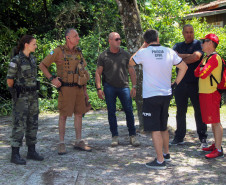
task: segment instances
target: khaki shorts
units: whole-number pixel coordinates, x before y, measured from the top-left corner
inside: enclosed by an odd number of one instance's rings
[[[65,116],[72,116],[74,112],[74,114],[83,114],[87,112],[86,110],[85,97],[83,88],[80,88],[76,86],[74,87],[67,87],[63,86],[65,87],[61,87],[61,91],[59,91],[58,103],[58,107],[60,115]]]

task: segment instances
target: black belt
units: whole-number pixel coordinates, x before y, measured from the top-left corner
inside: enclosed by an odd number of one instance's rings
[[[37,81],[37,85],[35,86],[23,86],[15,85],[14,87],[19,95],[20,92],[21,93],[29,92],[33,92],[40,89],[40,83],[41,82]]]
[[[72,83],[62,82],[61,80],[61,85],[62,83],[61,87],[66,86],[71,87],[78,86],[80,88],[83,86],[76,84],[78,83]]]
[[[26,86],[22,87],[24,86],[15,86],[15,87],[18,93],[19,91],[19,93],[32,92],[38,90],[37,86],[28,87]]]

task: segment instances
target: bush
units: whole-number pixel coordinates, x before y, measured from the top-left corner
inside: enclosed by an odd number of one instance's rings
[[[39,98],[39,111],[41,112],[54,111],[58,110],[58,100],[56,99],[43,99]]]
[[[206,34],[212,33],[216,34],[219,38],[220,41],[218,46],[216,50],[221,56],[222,58],[226,58],[226,25],[224,28],[220,27],[215,27],[208,24],[207,23],[204,19],[203,23],[200,19],[195,18],[191,20],[188,20],[184,23],[189,24],[191,24],[194,28],[195,33],[195,37],[197,40],[201,38],[204,38]],[[184,39],[183,40],[182,29],[182,25],[180,26],[175,27],[174,34],[175,32],[173,40],[169,40],[169,43],[168,43],[172,48],[174,44],[178,42],[182,42]]]

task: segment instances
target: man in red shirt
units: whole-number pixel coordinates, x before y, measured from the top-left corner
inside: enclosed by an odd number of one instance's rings
[[[202,119],[205,124],[212,124],[212,129],[214,136],[215,143],[209,147],[201,149],[204,151],[210,151],[212,152],[204,156],[208,159],[211,158],[222,157],[224,156],[223,152],[223,148],[221,146],[223,134],[223,130],[222,126],[220,122],[220,105],[221,95],[217,89],[217,83],[213,80],[211,81],[211,73],[215,77],[218,82],[221,81],[222,60],[220,56],[215,51],[219,43],[218,37],[214,34],[208,34],[202,39],[202,50],[207,54],[203,59],[200,64],[195,70],[195,76],[199,78],[199,98],[201,110]]]

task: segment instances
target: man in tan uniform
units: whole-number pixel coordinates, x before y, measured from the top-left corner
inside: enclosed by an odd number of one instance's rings
[[[59,118],[59,137],[60,141],[58,147],[58,154],[62,155],[66,153],[66,147],[64,143],[65,130],[66,120],[68,116],[72,116],[74,112],[74,122],[76,137],[74,148],[86,151],[91,151],[91,148],[85,144],[84,140],[81,140],[82,126],[82,115],[88,111],[90,107],[87,110],[87,102],[89,98],[87,92],[86,87],[86,83],[90,77],[84,67],[87,65],[82,55],[81,50],[77,46],[79,43],[80,38],[76,30],[72,28],[65,30],[66,44],[58,47],[51,51],[49,55],[41,62],[39,66],[43,73],[56,88],[60,88],[58,100]],[[55,61],[57,68],[57,76],[54,76],[49,73],[48,68]]]

